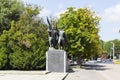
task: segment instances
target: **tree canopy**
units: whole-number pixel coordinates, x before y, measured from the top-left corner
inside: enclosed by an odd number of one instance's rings
[[[42,18],[40,18],[37,16],[39,13],[41,9],[41,8],[37,6],[33,6],[27,5],[29,6],[24,7],[24,9],[21,14],[19,20],[12,20],[10,25],[11,25],[9,30],[3,30],[3,32],[0,37],[0,69],[20,69],[24,70],[39,69],[44,69],[45,67],[45,52],[46,52],[48,48],[47,45],[48,47],[47,41],[48,43],[47,32],[47,27],[45,23],[44,23]]]
[[[2,34],[3,30],[9,30],[11,26],[10,24],[12,20],[18,21],[21,14],[24,8],[24,6],[22,2],[18,0],[0,0],[0,36]]]
[[[67,48],[68,53],[75,55],[73,56],[78,56],[78,53],[81,53],[82,58],[90,58],[90,57],[95,55],[96,54],[100,53],[101,49],[101,45],[100,47],[99,42],[100,42],[98,33],[99,31],[99,27],[98,27],[100,19],[95,13],[95,12],[87,8],[80,8],[76,9],[76,8],[71,7],[69,8],[62,14],[61,15],[59,21],[58,19],[59,26],[63,29],[64,29],[67,34],[68,40],[69,42]]]

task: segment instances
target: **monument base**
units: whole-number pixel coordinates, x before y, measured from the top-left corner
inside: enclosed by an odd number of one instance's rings
[[[68,68],[67,54],[65,54],[67,53],[63,50],[49,49],[46,53],[46,71],[55,72],[67,72]]]

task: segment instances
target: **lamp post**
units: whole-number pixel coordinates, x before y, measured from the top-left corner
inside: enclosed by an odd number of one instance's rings
[[[111,41],[112,45],[113,55],[113,60],[114,58],[114,54],[115,50],[114,47],[115,49],[115,44],[112,42]]]
[[[110,60],[112,55],[111,54],[112,46],[110,49]]]

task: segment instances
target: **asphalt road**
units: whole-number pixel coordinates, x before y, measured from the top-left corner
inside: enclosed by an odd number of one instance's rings
[[[120,64],[107,64],[103,63],[105,64],[100,63],[102,64],[98,63],[90,63],[92,64],[87,64],[83,66],[81,67],[83,68],[77,69],[74,68],[73,71],[71,71],[65,79],[66,80],[120,80]]]

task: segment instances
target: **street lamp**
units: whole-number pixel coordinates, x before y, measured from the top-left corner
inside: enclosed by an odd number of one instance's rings
[[[110,59],[112,59],[111,56],[112,56],[111,53],[112,55],[111,49],[112,51],[112,46],[110,49]]]
[[[112,42],[111,41],[112,45],[113,55],[113,60],[114,58],[114,54],[115,50],[114,47],[115,49],[115,44]]]

